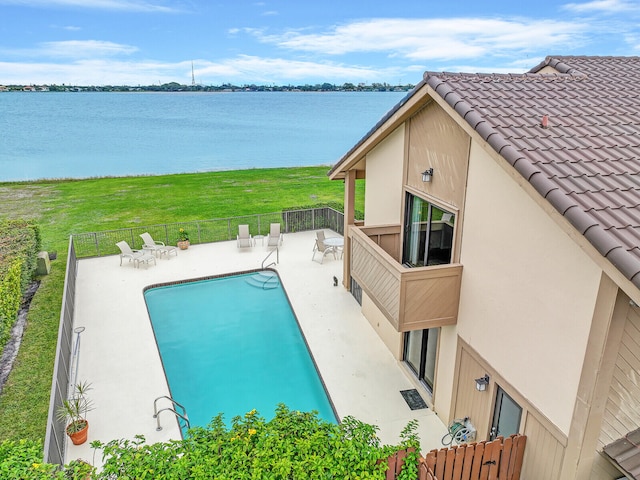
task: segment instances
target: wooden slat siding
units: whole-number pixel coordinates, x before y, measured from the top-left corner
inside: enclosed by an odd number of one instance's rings
[[[599,452],[606,445],[623,436],[640,425],[640,319],[638,307],[629,308],[620,346],[616,360],[616,364],[603,417],[603,422],[598,441],[598,448]]]
[[[473,386],[475,383],[474,379],[482,376],[487,373],[469,353],[466,349],[462,349],[461,353],[457,384],[464,386],[464,388],[458,387],[454,411],[454,418],[461,418],[467,415],[477,429],[477,439],[487,438],[488,432],[485,422],[488,423],[489,420],[483,421],[487,416],[492,398],[487,392],[479,392]]]
[[[527,442],[526,457],[523,464],[522,471],[522,478],[530,479],[543,478],[546,480],[553,480],[558,478],[564,456],[565,446],[548,430],[544,426],[532,412],[526,412],[524,432],[527,437]]]
[[[425,185],[421,179],[421,173],[425,168],[433,167],[439,180],[428,184],[430,194],[450,204],[459,206],[463,204],[468,164],[468,154],[470,146],[470,137],[445,111],[434,102],[429,104],[413,116],[409,124],[408,136],[410,140],[408,148],[407,185],[420,190],[425,190]]]

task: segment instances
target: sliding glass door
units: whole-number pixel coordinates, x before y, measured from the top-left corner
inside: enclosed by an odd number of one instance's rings
[[[422,383],[432,392],[435,378],[435,371],[439,328],[432,328],[430,329],[412,331],[405,333],[404,360]]]
[[[451,257],[453,242],[453,232],[455,220],[455,215],[407,192],[404,230],[403,264],[408,267],[417,267],[451,263]]]

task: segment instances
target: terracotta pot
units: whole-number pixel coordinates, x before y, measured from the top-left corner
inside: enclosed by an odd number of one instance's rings
[[[189,246],[190,244],[189,240],[185,240],[187,241],[178,241],[177,243],[178,247],[182,250],[186,250]]]
[[[85,443],[87,439],[88,435],[88,421],[85,420],[85,427],[79,431],[73,433],[69,433],[69,429],[70,425],[66,428],[67,435],[71,438],[73,445],[79,445]]]

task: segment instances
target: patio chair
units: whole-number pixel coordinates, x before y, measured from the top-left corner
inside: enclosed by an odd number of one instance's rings
[[[134,268],[139,267],[140,262],[149,263],[152,259],[155,265],[156,261],[156,257],[152,254],[145,251],[136,250],[132,250],[129,245],[126,241],[121,241],[116,243],[120,250],[120,267],[122,264],[122,258],[128,258],[130,263],[132,260],[134,264]]]
[[[163,242],[155,241],[148,232],[146,232],[140,235],[143,241],[143,250],[151,251],[153,253],[161,256],[163,255],[167,255],[167,259],[173,253],[176,257],[178,253],[178,248],[174,246],[166,245]]]
[[[283,240],[283,236],[280,230],[280,223],[270,223],[270,229],[267,246],[277,246],[282,245]]]
[[[238,248],[249,247],[253,246],[253,242],[252,237],[249,231],[249,226],[244,224],[238,226],[237,245]]]
[[[324,243],[325,236],[323,231],[316,231],[316,237],[315,244],[313,250],[312,261],[316,260],[315,259],[316,253],[323,253],[321,258],[320,263],[323,263],[324,256],[328,254],[333,254],[335,259],[335,251],[334,247],[329,246]]]

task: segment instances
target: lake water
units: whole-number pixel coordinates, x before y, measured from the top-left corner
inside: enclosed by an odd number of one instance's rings
[[[120,176],[276,167],[332,165],[367,133],[382,116],[405,96],[406,92],[349,92],[313,93],[291,92],[204,93],[100,93],[12,92],[0,94],[0,181],[16,181],[49,178],[82,178],[98,176]]]

